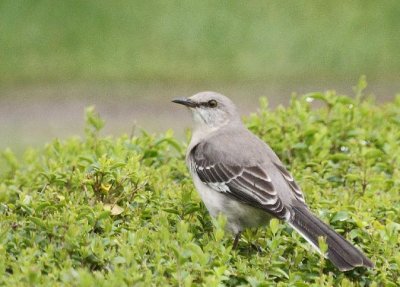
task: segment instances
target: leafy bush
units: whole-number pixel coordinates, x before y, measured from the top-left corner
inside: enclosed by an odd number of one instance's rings
[[[293,98],[289,107],[269,111],[266,99],[262,99],[260,110],[246,119],[249,128],[269,143],[291,170],[304,190],[308,203],[317,214],[364,251],[377,264],[374,270],[357,269],[343,274],[316,253],[311,252],[311,247],[286,225],[272,219],[269,227],[246,231],[237,251],[231,251],[232,237],[224,232],[224,218],[211,220],[195,191],[184,162],[184,146],[174,138],[171,131],[157,137],[143,132],[137,137],[101,138],[98,133],[103,124],[92,109],[87,109],[85,138],[71,138],[65,141],[55,140],[40,150],[28,149],[20,161],[8,150],[2,153],[7,168],[2,172],[0,187],[0,286],[188,286],[193,285],[224,286],[288,286],[398,286],[400,282],[400,170],[400,95],[388,104],[377,106],[372,99],[363,98],[360,86],[356,98],[338,95],[333,92],[317,93]]]

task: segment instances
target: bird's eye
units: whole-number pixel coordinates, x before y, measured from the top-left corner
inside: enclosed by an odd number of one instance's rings
[[[208,106],[212,108],[218,107],[217,106],[217,101],[215,100],[212,100],[208,101]]]

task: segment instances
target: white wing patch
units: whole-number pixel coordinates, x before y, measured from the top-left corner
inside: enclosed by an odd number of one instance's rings
[[[213,168],[214,168],[215,164],[207,166],[204,166],[206,167],[200,166],[195,165],[197,169],[201,171],[205,170],[209,170]]]
[[[210,183],[206,183],[209,187],[220,192],[225,192],[223,193],[230,192],[230,190],[228,186],[227,187],[226,183],[222,182],[208,182]]]

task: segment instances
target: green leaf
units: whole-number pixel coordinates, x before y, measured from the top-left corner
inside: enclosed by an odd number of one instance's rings
[[[276,234],[279,228],[279,220],[274,218],[270,220],[269,226],[273,235],[277,235]]]
[[[349,219],[349,213],[345,211],[340,211],[336,213],[335,214],[330,221],[333,223],[339,221],[347,221],[345,220]]]
[[[111,212],[110,213],[110,214],[116,216],[114,215],[119,215],[124,212],[124,209],[116,204],[104,204],[104,209]]]

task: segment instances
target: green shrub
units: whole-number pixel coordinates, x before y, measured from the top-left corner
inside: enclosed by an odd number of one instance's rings
[[[311,252],[311,247],[286,225],[273,220],[269,227],[246,231],[237,251],[231,251],[232,237],[224,233],[224,218],[211,220],[195,191],[184,162],[185,145],[178,142],[170,131],[163,135],[155,136],[143,132],[139,135],[103,138],[98,135],[103,123],[91,108],[87,110],[85,135],[83,139],[73,138],[63,141],[55,140],[40,150],[27,149],[22,159],[18,160],[9,149],[1,154],[7,165],[0,178],[0,286],[188,286],[195,285],[218,286],[288,286],[400,286],[400,170],[400,95],[389,103],[380,106],[362,96],[361,87],[356,98],[337,95],[333,92],[317,93],[293,98],[288,108],[280,107],[273,111],[269,110],[266,99],[262,99],[260,110],[246,119],[249,128],[270,144],[288,166],[303,188],[308,203],[317,214],[364,251],[377,264],[374,270],[357,269],[346,273],[341,273],[316,253]]]

